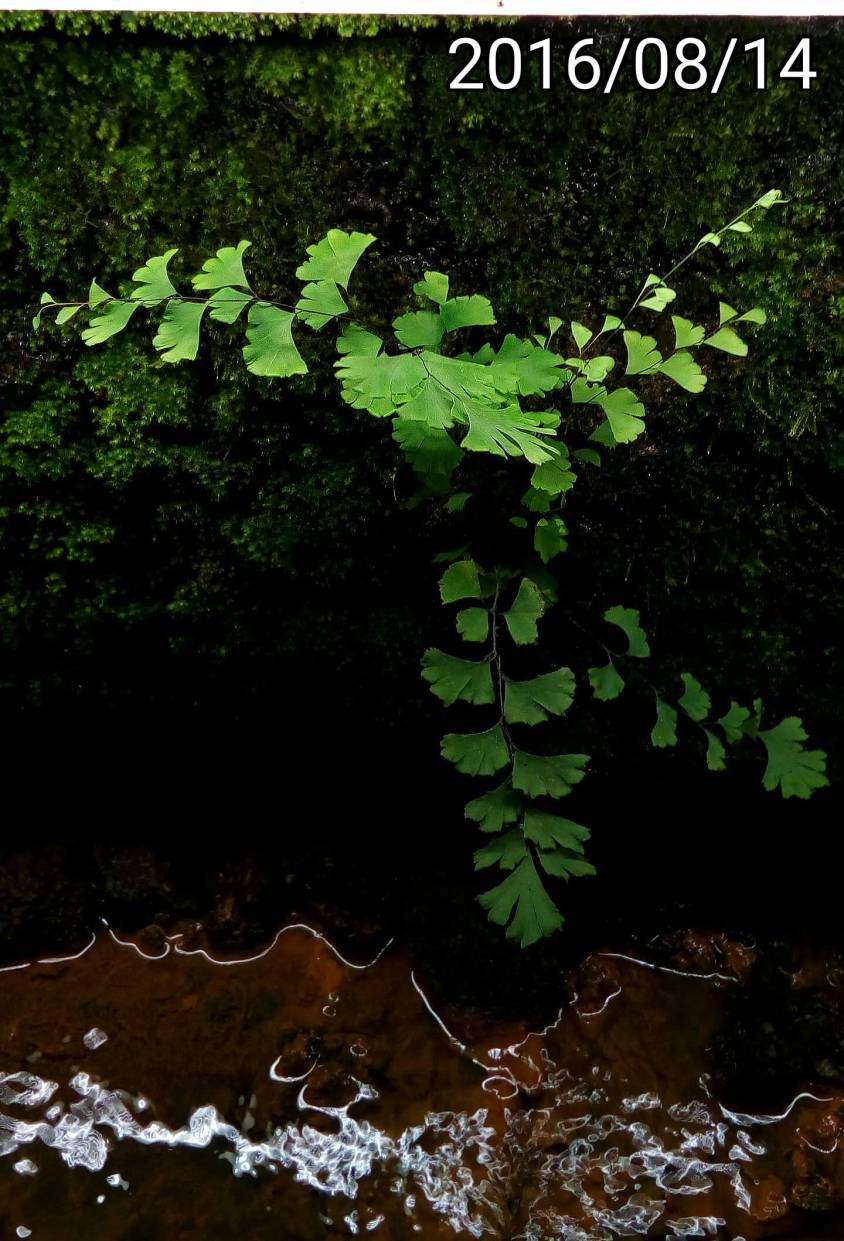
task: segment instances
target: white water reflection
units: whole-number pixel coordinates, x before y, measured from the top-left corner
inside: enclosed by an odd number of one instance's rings
[[[58,1152],[68,1167],[100,1172],[106,1167],[113,1141],[129,1141],[149,1146],[207,1149],[218,1139],[230,1148],[223,1155],[236,1176],[257,1176],[259,1169],[276,1174],[280,1168],[290,1170],[297,1181],[325,1194],[356,1199],[360,1182],[382,1169],[392,1177],[391,1191],[410,1198],[419,1191],[456,1231],[478,1238],[491,1229],[477,1209],[485,1204],[485,1183],[473,1179],[473,1170],[492,1160],[494,1129],[487,1125],[485,1108],[471,1114],[446,1112],[425,1114],[423,1121],[393,1138],[374,1125],[349,1115],[355,1105],[378,1097],[372,1085],[355,1080],[355,1097],[341,1107],[321,1107],[307,1100],[304,1085],[298,1095],[299,1110],[328,1116],[337,1124],[334,1132],[324,1132],[305,1122],[275,1129],[264,1141],[254,1141],[208,1106],[195,1110],[184,1126],[174,1130],[157,1121],[142,1124],[134,1114],[132,1096],[97,1083],[88,1073],[77,1073],[68,1085],[79,1098],[49,1120],[25,1121],[0,1113],[0,1155],[7,1155],[38,1142]],[[35,1109],[55,1094],[59,1085],[28,1074],[0,1074],[0,1100]],[[110,1185],[127,1187],[117,1173],[108,1178]],[[433,1140],[433,1151],[421,1146],[423,1136]]]
[[[611,1241],[616,1237],[645,1235],[663,1218],[674,1195],[691,1200],[726,1181],[737,1206],[747,1209],[750,1199],[744,1178],[767,1149],[746,1130],[713,1115],[702,1101],[666,1107],[652,1091],[624,1098],[617,1112],[602,1110],[612,1083],[573,1080],[565,1070],[549,1065],[543,1088],[542,1107],[505,1112],[502,1133],[489,1122],[487,1111],[427,1113],[395,1138],[371,1122],[352,1115],[355,1106],[378,1099],[373,1085],[353,1078],[354,1096],[341,1107],[319,1106],[308,1099],[306,1082],[297,1093],[301,1121],[276,1128],[259,1141],[224,1119],[212,1105],[196,1109],[179,1129],[139,1119],[139,1100],[80,1071],[67,1083],[75,1101],[55,1100],[59,1084],[26,1072],[0,1074],[0,1101],[31,1113],[46,1109],[42,1118],[25,1120],[0,1111],[0,1155],[11,1156],[40,1145],[58,1153],[68,1167],[101,1173],[121,1142],[202,1150],[221,1145],[234,1176],[274,1175],[283,1170],[321,1194],[357,1199],[360,1184],[377,1176],[387,1193],[400,1196],[411,1219],[419,1194],[459,1236],[501,1236],[508,1186],[529,1181],[532,1206],[518,1237],[523,1241]],[[714,1237],[725,1222],[717,1215],[672,1212],[662,1225],[670,1237]],[[350,1234],[376,1230],[384,1216],[358,1210],[344,1216]],[[19,1175],[33,1175],[36,1162],[26,1157],[13,1164]],[[333,1122],[330,1132],[314,1126],[308,1119],[319,1114]],[[107,1177],[111,1187],[129,1188],[117,1171]],[[758,1116],[753,1122],[767,1126],[781,1117]],[[572,1204],[566,1213],[558,1209],[567,1194]]]
[[[311,1074],[331,1051],[309,1051],[301,1073],[283,1074],[281,1055],[261,1070],[285,1102],[296,1102],[296,1120],[257,1132],[255,1094],[239,1126],[210,1104],[195,1109],[177,1129],[148,1117],[153,1106],[168,1100],[126,1092],[88,1072],[75,1072],[62,1084],[28,1071],[0,1072],[0,1156],[17,1176],[33,1176],[57,1155],[68,1168],[98,1174],[108,1169],[107,1184],[115,1194],[143,1192],[142,1179],[120,1158],[127,1146],[194,1150],[199,1158],[216,1158],[238,1177],[289,1177],[314,1191],[314,1215],[354,1236],[375,1233],[399,1212],[403,1226],[421,1234],[432,1211],[455,1235],[531,1241],[606,1241],[655,1233],[662,1237],[715,1238],[727,1225],[721,1211],[744,1218],[751,1206],[751,1186],[766,1175],[766,1160],[776,1129],[803,1100],[823,1101],[805,1091],[777,1116],[731,1112],[709,1096],[705,1078],[699,1082],[700,1098],[665,1098],[645,1073],[623,1078],[604,1063],[573,1069],[559,1037],[561,1024],[630,1006],[628,983],[611,985],[602,1001],[580,1013],[577,994],[544,1029],[503,1046],[481,1050],[462,1041],[440,1017],[415,978],[410,976],[438,1052],[477,1072],[477,1109],[425,1110],[428,1080],[420,1077],[418,1122],[411,1102],[394,1128],[377,1123],[379,1091],[367,1077],[368,1053],[363,1042],[349,1043],[356,1076],[344,1071],[350,1094],[341,1106],[319,1106]],[[181,949],[174,935],[162,955],[201,956],[218,965],[205,951]],[[349,962],[321,935],[302,927],[353,971],[370,968]],[[108,1036],[96,1026],[82,1040],[95,1054]],[[327,1199],[337,1200],[339,1224],[323,1215]],[[624,962],[654,970],[648,963],[621,956]],[[91,1061],[99,1066],[114,1044]]]

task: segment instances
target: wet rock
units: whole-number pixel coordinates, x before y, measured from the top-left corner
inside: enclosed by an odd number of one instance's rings
[[[735,940],[725,939],[722,946],[723,957],[727,973],[742,981],[748,976],[756,960],[756,951],[748,945]]]
[[[310,1072],[324,1057],[324,1044],[320,1033],[309,1029],[289,1028],[280,1031],[278,1039],[278,1057],[273,1066],[273,1072],[276,1077],[299,1078]]]
[[[58,846],[44,846],[36,850],[21,851],[3,859],[0,868],[0,957],[7,961],[33,956],[41,952],[55,953],[83,946],[95,917],[93,887],[72,853]]]
[[[709,973],[717,971],[721,956],[720,945],[713,936],[692,930],[682,933],[675,958],[676,967],[694,972]]]
[[[277,875],[250,856],[225,863],[214,876],[211,897],[211,907],[203,920],[209,942],[221,952],[240,951],[269,940],[281,924],[287,921],[290,905],[290,889],[282,875]]]
[[[840,1081],[844,1055],[844,1013],[839,992],[831,988],[803,987],[794,984],[801,972],[799,958],[790,958],[788,972],[783,971],[780,953],[774,956],[763,953],[750,973],[746,984],[730,998],[724,1023],[715,1043],[713,1060],[718,1078],[719,1093],[726,1103],[754,1110],[774,1110],[788,1103],[803,1081],[824,1077],[829,1081]]]
[[[203,946],[204,938],[202,924],[195,920],[178,920],[172,927],[169,933],[174,937],[178,937],[178,946],[184,951],[190,953]]]
[[[751,1202],[748,1212],[754,1220],[765,1223],[781,1218],[788,1213],[788,1203],[783,1182],[775,1176],[770,1176],[762,1179],[755,1184],[751,1186]]]
[[[826,1212],[834,1210],[840,1205],[841,1200],[833,1183],[825,1177],[817,1176],[811,1180],[794,1185],[789,1192],[789,1201],[794,1205],[804,1210],[814,1212]]]
[[[176,1142],[164,1132],[157,1146],[191,1145],[189,1194],[184,1193],[187,1158],[160,1156],[128,1130],[107,1152],[110,1174],[144,1186],[144,1193],[80,1200],[89,1181],[58,1165],[57,1151],[44,1152],[44,1174],[53,1176],[48,1194],[26,1202],[30,1221],[56,1207],[82,1221],[89,1241],[157,1237],[166,1212],[168,1235],[192,1237],[199,1219],[207,1241],[239,1235],[276,1241],[279,1224],[298,1241],[323,1241],[346,1216],[361,1225],[382,1217],[389,1237],[509,1236],[703,1235],[722,1223],[727,1237],[833,1237],[836,1225],[827,1214],[837,1189],[836,1145],[844,1101],[803,1099],[777,1124],[719,1118],[716,1107],[701,1097],[701,1073],[727,990],[721,981],[678,977],[629,960],[593,955],[560,997],[612,985],[618,993],[598,1016],[585,1016],[564,1002],[559,1020],[534,1033],[498,1023],[484,1031],[479,1014],[426,1007],[402,949],[385,954],[370,970],[345,965],[319,937],[299,928],[279,936],[272,948],[228,969],[203,954],[166,953],[151,963],[105,933],[78,959],[5,976],[6,1003],[15,1017],[6,1047],[6,1103],[19,1105],[21,1092],[41,1085],[29,1066],[33,1050],[44,1050],[45,1075],[63,1086],[83,1067],[87,1093],[111,1098],[93,1136],[112,1143],[114,1105],[171,1127],[189,1125]],[[77,1058],[81,1037],[96,1021],[110,1036],[83,1062]],[[255,1157],[254,1176],[240,1176],[233,1186],[224,1164]],[[12,1170],[3,1189],[20,1203],[31,1188]],[[735,1149],[752,1207],[747,1213],[735,1190]],[[399,1134],[411,1177],[394,1189]],[[38,1096],[27,1119],[39,1119],[53,1098]],[[236,1130],[214,1131],[210,1106]],[[43,1133],[49,1137],[61,1114],[46,1112]],[[31,1154],[31,1133],[7,1140]],[[273,1150],[255,1152],[251,1146],[265,1135]],[[281,1081],[283,1074],[308,1074],[303,1083]],[[350,1176],[338,1200],[330,1186]],[[505,1088],[535,1081],[533,1093]]]
[[[803,1150],[799,1149],[792,1152],[791,1158],[792,1168],[796,1179],[800,1180],[804,1180],[810,1177],[813,1173],[815,1169],[815,1161]]]
[[[601,1013],[619,992],[620,986],[620,963],[613,958],[596,955],[590,957],[576,973],[573,980],[574,989],[571,1002],[574,1012],[582,1016],[594,1015]]]
[[[160,926],[153,924],[141,929],[134,938],[143,952],[149,957],[159,957],[167,951],[167,938],[165,930]]]
[[[99,871],[99,887],[106,917],[117,924],[125,926],[172,917],[181,904],[170,880],[170,868],[166,859],[152,850],[141,846],[100,846],[94,849],[94,861]]]

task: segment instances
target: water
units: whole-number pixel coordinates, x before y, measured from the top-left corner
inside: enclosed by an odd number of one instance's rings
[[[179,1238],[318,1241],[371,1234],[381,1240],[467,1236],[529,1241],[608,1241],[627,1236],[679,1237],[844,1236],[839,1216],[822,1209],[844,1175],[838,1132],[844,1127],[844,1092],[809,1087],[776,1114],[736,1111],[715,1098],[707,1072],[726,999],[741,982],[741,962],[720,972],[688,974],[619,955],[595,954],[561,984],[560,1013],[542,1032],[490,1021],[477,1012],[442,1012],[400,948],[391,944],[371,963],[349,961],[316,932],[300,925],[282,930],[273,945],[253,959],[214,961],[191,931],[168,938],[152,930],[133,944],[105,928],[79,956],[24,964],[0,974],[0,1237],[55,1241],[139,1241]]]

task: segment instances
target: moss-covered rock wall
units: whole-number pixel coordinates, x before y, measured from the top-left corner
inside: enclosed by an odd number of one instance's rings
[[[187,272],[214,247],[248,236],[259,287],[285,294],[306,245],[330,226],[373,230],[381,244],[360,270],[361,293],[395,309],[424,264],[451,272],[454,285],[492,297],[503,329],[623,307],[644,271],[662,269],[708,228],[774,185],[794,200],[726,254],[707,253],[682,282],[684,306],[704,309],[718,293],[735,305],[763,304],[770,317],[745,363],[713,361],[702,397],[654,396],[648,434],[572,498],[575,537],[565,571],[586,609],[620,601],[641,606],[667,669],[681,655],[703,680],[801,707],[819,743],[840,740],[841,515],[844,312],[842,126],[843,24],[647,22],[647,31],[669,40],[696,33],[718,47],[731,35],[767,38],[774,63],[805,33],[812,33],[818,78],[808,93],[791,81],[755,91],[749,62],[716,96],[673,88],[646,94],[622,80],[610,96],[572,91],[557,72],[552,91],[540,90],[535,62],[517,91],[452,92],[449,41],[467,28],[457,21],[7,14],[0,24],[0,197],[0,302],[5,345],[0,363],[0,710],[115,705],[134,713],[197,710],[243,720],[332,685],[349,706],[387,724],[429,711],[415,659],[439,620],[428,561],[442,531],[394,502],[395,451],[379,424],[342,406],[330,380],[254,381],[230,347],[211,341],[195,368],[162,366],[139,329],[94,352],[52,328],[36,340],[28,324],[37,291],[81,290],[93,274],[112,287],[150,255],[178,243]],[[509,25],[524,45],[550,34],[557,49],[591,34],[605,60],[630,26],[610,22]]]

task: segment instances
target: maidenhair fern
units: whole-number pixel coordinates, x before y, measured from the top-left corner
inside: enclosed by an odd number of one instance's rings
[[[759,306],[741,312],[719,302],[718,325],[709,327],[673,314],[666,344],[629,325],[641,311],[660,317],[677,299],[668,281],[698,250],[752,229],[747,219],[784,201],[774,189],[715,232],[709,232],[663,277],[650,273],[624,317],[607,313],[598,328],[550,317],[545,331],[461,352],[460,332],[495,325],[491,303],[480,294],[452,296],[448,276],[430,270],[412,287],[419,304],[394,320],[391,346],[350,312],[348,288],[356,265],[376,239],[370,234],[330,230],[295,271],[303,286],[295,304],[281,304],[254,291],[243,265],[249,241],[218,250],[191,279],[192,293],[179,292],[168,271],[176,249],[151,258],[135,272],[129,297],[115,297],[93,280],[86,302],[60,303],[44,292],[34,326],[50,311],[62,325],[82,310],[93,312],[82,340],[96,346],[123,330],[138,310],[162,310],[153,344],[165,363],[196,359],[205,317],[244,334],[243,361],[254,375],[285,378],[307,373],[301,325],[315,332],[337,327],[335,372],[346,404],[389,422],[393,438],[420,479],[421,493],[455,513],[472,497],[453,480],[467,452],[528,463],[520,512],[508,520],[526,533],[526,558],[521,567],[479,564],[465,547],[437,558],[448,564],[439,583],[443,604],[454,609],[455,632],[472,657],[431,648],[423,654],[423,677],[447,709],[461,702],[483,710],[477,731],[447,733],[441,751],[460,773],[493,780],[493,785],[467,804],[465,813],[489,839],[475,854],[477,868],[498,868],[506,877],[479,898],[488,915],[524,946],[558,929],[563,919],[546,888],[547,877],[565,879],[595,873],[583,852],[589,829],[548,809],[584,780],[590,756],[577,752],[552,753],[531,731],[564,718],[580,684],[602,703],[618,698],[631,675],[653,695],[652,745],[674,747],[681,729],[691,734],[711,771],[724,770],[729,752],[744,740],[760,742],[766,758],[763,787],[803,799],[826,783],[824,753],[803,748],[806,735],[796,716],[762,728],[762,702],[713,709],[710,694],[689,671],[681,674],[679,685],[653,685],[642,672],[651,650],[637,610],[619,605],[607,608],[593,638],[605,657],[579,674],[553,658],[548,669],[526,679],[513,676],[512,655],[539,642],[543,617],[558,598],[549,565],[567,549],[569,532],[561,512],[580,471],[600,465],[602,452],[636,440],[645,430],[646,409],[634,386],[639,377],[660,374],[692,394],[707,384],[695,351],[707,348],[742,357],[749,349],[740,332],[767,320]],[[570,405],[578,443],[572,448],[559,436],[562,404]]]

